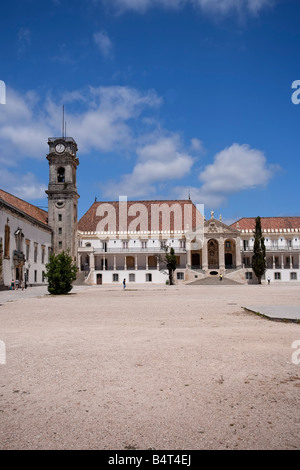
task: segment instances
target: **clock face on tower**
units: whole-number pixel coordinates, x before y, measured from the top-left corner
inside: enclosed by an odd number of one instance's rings
[[[65,145],[61,143],[60,143],[56,145],[55,149],[57,153],[60,153],[64,152],[65,149]]]

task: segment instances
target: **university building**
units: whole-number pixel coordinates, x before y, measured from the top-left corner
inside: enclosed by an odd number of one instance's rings
[[[78,195],[76,181],[77,168],[79,164],[77,156],[77,145],[74,139],[69,137],[48,138],[49,152],[46,158],[49,162],[48,213],[0,189],[0,286],[8,288],[15,279],[22,280],[34,285],[46,283],[44,275],[50,252],[58,253],[67,249],[79,268],[77,283],[88,284],[119,284],[125,279],[128,284],[141,283],[165,283],[168,278],[165,256],[166,247],[173,247],[177,260],[175,283],[187,283],[221,275],[238,283],[253,283],[257,282],[251,267],[254,239],[255,218],[242,218],[230,225],[225,224],[220,217],[215,219],[213,211],[206,220],[203,209],[190,200],[130,201],[121,196],[117,202],[95,201],[81,219],[77,220]],[[262,229],[265,240],[267,269],[264,278],[276,282],[300,282],[300,217],[261,217]]]

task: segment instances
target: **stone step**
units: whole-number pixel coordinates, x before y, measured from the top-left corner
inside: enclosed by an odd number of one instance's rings
[[[208,276],[202,279],[199,279],[190,283],[187,284],[190,285],[242,285],[242,284],[238,282],[225,277],[223,277],[222,281],[219,280],[219,276]]]

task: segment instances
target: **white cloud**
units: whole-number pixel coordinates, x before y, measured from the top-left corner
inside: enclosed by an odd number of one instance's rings
[[[131,123],[140,116],[145,110],[159,107],[162,101],[153,90],[141,92],[132,87],[102,87],[65,93],[63,97],[71,108],[75,101],[81,111],[67,113],[66,109],[67,133],[74,135],[82,154],[92,150],[111,151],[117,148],[128,149],[132,141],[136,139],[136,135],[131,128]],[[62,112],[62,105],[56,103],[62,99],[59,97],[55,102],[50,96],[43,101],[35,92],[29,92],[22,95],[11,89],[7,89],[6,105],[1,108],[0,121],[0,160],[10,166],[23,158],[44,158],[47,150],[47,140],[49,136],[58,136],[62,134],[61,120]]]
[[[109,182],[103,189],[104,196],[114,198],[119,194],[125,194],[129,197],[148,197],[157,191],[157,184],[164,183],[171,180],[177,180],[187,175],[190,171],[193,164],[193,158],[182,149],[182,145],[178,135],[174,134],[173,135],[160,137],[155,142],[149,143],[137,149],[137,161],[133,169],[132,173],[124,175],[119,182]]]
[[[205,153],[204,152],[204,147],[203,142],[199,139],[196,138],[192,138],[191,141],[191,149],[196,151],[201,154]]]
[[[45,199],[46,195],[45,191],[47,188],[45,184],[39,181],[33,173],[29,172],[22,174],[17,171],[10,171],[6,169],[2,168],[0,175],[0,185],[1,189],[5,190],[16,196],[28,201],[36,199]]]
[[[250,148],[247,144],[241,145],[236,143],[231,146],[223,150],[216,155],[212,164],[206,166],[203,171],[199,174],[199,179],[202,184],[199,188],[192,187],[176,188],[176,192],[179,197],[183,194],[190,190],[192,200],[197,203],[203,203],[214,208],[219,207],[226,202],[227,198],[231,195],[245,190],[249,190],[266,186],[275,172],[279,167],[268,165],[264,153],[259,150]]]
[[[93,37],[95,43],[105,58],[113,58],[113,44],[111,40],[108,36],[104,31],[99,31],[101,32],[94,33]]]
[[[135,11],[139,13],[144,13],[151,8],[177,9],[182,8],[187,5],[191,5],[196,9],[208,14],[227,15],[231,13],[236,13],[240,14],[245,13],[255,15],[265,8],[274,5],[276,0],[114,0],[113,6],[111,0],[102,0],[103,3],[111,8],[113,7],[118,13],[123,13],[126,11]]]
[[[126,11],[135,11],[139,13],[145,13],[149,8],[156,7],[164,8],[169,9],[176,9],[189,1],[190,0],[114,0],[114,3],[110,0],[102,0],[104,4],[110,8],[114,8],[118,13],[122,13]]]

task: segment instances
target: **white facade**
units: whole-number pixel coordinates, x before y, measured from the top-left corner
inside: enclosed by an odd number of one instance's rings
[[[132,234],[128,234],[117,232],[78,232],[79,239],[78,258],[80,270],[86,273],[88,283],[93,284],[122,284],[124,279],[127,285],[137,283],[147,283],[164,284],[168,279],[168,273],[164,259],[165,251],[163,247],[165,245],[174,248],[178,266],[175,275],[175,281],[181,282],[185,280],[186,274],[186,265],[187,261],[184,238],[183,234],[177,234],[172,237],[155,234]]]
[[[263,235],[265,239],[267,269],[264,278],[267,281],[269,277],[271,283],[290,282],[300,282],[300,228],[289,229],[269,229],[263,230]],[[252,230],[241,230],[241,251],[245,272],[252,273],[251,264],[251,260],[253,252],[254,242],[254,234]],[[248,281],[251,282],[251,275],[248,275]],[[252,274],[252,279],[255,277]]]
[[[10,287],[15,280],[26,282],[30,285],[36,285],[47,283],[44,277],[45,269],[45,265],[48,261],[48,257],[52,246],[52,232],[49,228],[16,208],[10,206],[1,201],[0,210],[0,238],[2,245],[2,269],[0,283],[6,287]]]

